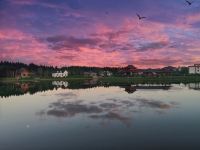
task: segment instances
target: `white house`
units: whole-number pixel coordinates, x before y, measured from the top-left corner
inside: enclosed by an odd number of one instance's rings
[[[193,66],[189,66],[189,74],[200,74],[200,64],[196,64]]]
[[[105,77],[105,76],[109,77],[113,75],[112,72],[108,71],[104,71],[100,73],[100,76]]]
[[[57,71],[56,73],[52,73],[52,77],[55,78],[59,78],[68,77],[68,71],[63,71],[65,72],[59,71],[61,72]]]
[[[113,75],[112,72],[108,71],[106,71],[106,75],[109,77]]]

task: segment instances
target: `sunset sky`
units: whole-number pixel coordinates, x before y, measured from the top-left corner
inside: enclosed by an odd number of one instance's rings
[[[141,68],[153,68],[172,65],[175,66],[191,65],[195,63],[200,63],[200,0],[194,0],[194,3],[190,6],[183,0],[0,0],[0,60],[14,61],[18,61],[26,63],[32,63],[59,66],[112,66],[124,66],[131,64]],[[137,13],[148,18],[147,19],[139,20],[135,13]]]

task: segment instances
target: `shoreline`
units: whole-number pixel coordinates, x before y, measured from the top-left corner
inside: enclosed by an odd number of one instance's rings
[[[144,83],[142,84],[149,83],[187,83],[196,82],[200,82],[200,76],[170,76],[152,77],[118,77],[114,76],[112,77],[101,77],[97,78],[87,77],[77,77],[59,78],[30,78],[17,80],[16,78],[0,78],[0,82],[8,83],[19,82],[36,82],[61,81],[77,81],[92,80],[96,80],[103,83],[116,84],[137,84]]]

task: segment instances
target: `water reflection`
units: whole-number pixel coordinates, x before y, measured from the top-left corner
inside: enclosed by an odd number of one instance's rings
[[[188,86],[190,89],[199,90],[200,90],[200,83],[189,83]]]
[[[172,85],[168,84],[149,84],[129,85],[118,85],[106,84],[98,83],[96,79],[92,80],[80,81],[73,81],[69,82],[65,81],[42,82],[32,82],[12,83],[1,83],[0,81],[0,97],[4,97],[15,96],[23,95],[28,93],[32,95],[38,92],[43,92],[45,91],[59,89],[59,88],[66,89],[85,89],[99,87],[108,87],[117,86],[124,89],[124,91],[130,94],[132,94],[136,92],[138,90],[170,90],[172,87]],[[184,85],[184,87],[188,87],[189,89],[200,90],[200,83],[190,83],[186,85]]]
[[[97,87],[108,87],[117,86],[123,88],[127,93],[132,94],[138,90],[139,89],[146,89],[151,90],[149,89],[160,90],[158,89],[165,90],[169,90],[171,87],[171,85],[165,85],[167,84],[161,85],[147,85],[149,84],[141,85],[117,85],[97,83],[99,82],[95,79],[91,80],[81,81],[69,81],[71,82],[63,81],[43,82],[35,82],[7,83],[0,83],[0,96],[3,97],[16,96],[23,95],[28,93],[32,95],[38,92],[41,92],[49,90],[60,89],[58,88],[67,89],[85,89]],[[192,86],[193,85],[189,86],[192,87]]]
[[[131,125],[131,117],[126,116],[122,116],[120,113],[116,112],[109,112],[99,115],[91,115],[90,118],[95,119],[101,120],[103,125],[108,124],[109,124],[109,121],[115,121],[115,120],[119,121],[124,124],[128,127],[132,126]]]
[[[132,117],[134,113],[141,112],[147,109],[151,109],[155,111],[160,113],[160,112],[177,107],[178,103],[174,102],[166,102],[158,100],[149,99],[141,98],[129,98],[125,97],[124,99],[118,98],[103,98],[97,102],[95,101],[89,101],[86,99],[78,100],[82,97],[77,96],[76,94],[72,92],[67,92],[69,93],[62,93],[54,94],[58,97],[56,102],[50,103],[47,108],[44,109],[36,113],[38,115],[42,117],[47,116],[51,116],[61,118],[68,118],[75,117],[79,115],[83,115],[86,116],[91,119],[101,120],[103,122],[116,120],[128,126],[130,126]]]
[[[199,100],[200,92],[195,90],[190,90],[193,84],[183,85],[150,85],[146,84],[136,85],[110,85],[94,84],[90,85],[87,81],[81,82],[68,82],[68,84],[61,82],[27,83],[5,84],[0,84],[1,94],[9,96],[16,94],[21,94],[30,93],[23,96],[14,96],[7,98],[1,98],[0,129],[2,133],[0,137],[0,145],[7,143],[7,149],[16,147],[23,150],[25,144],[27,150],[30,144],[35,149],[40,149],[46,146],[51,147],[54,149],[82,149],[79,147],[77,148],[76,145],[80,145],[85,149],[96,149],[97,146],[101,149],[111,149],[114,147],[126,147],[128,144],[128,149],[143,149],[150,149],[159,145],[168,145],[169,143],[178,145],[177,149],[182,149],[183,144],[196,145],[199,138],[199,128],[200,120],[197,114],[199,114]],[[101,145],[107,145],[107,147],[101,147]],[[40,91],[45,91],[47,92],[36,93]],[[0,146],[2,150],[6,148]],[[91,144],[90,148],[86,147]]]
[[[67,88],[68,86],[68,82],[66,81],[53,81],[52,84],[54,86],[63,88]]]
[[[4,97],[17,96],[23,95],[28,93],[32,95],[33,94],[37,93],[38,92],[43,92],[48,90],[52,90],[56,88],[58,88],[51,84],[51,82],[25,82],[21,83],[0,83],[0,97]]]
[[[137,87],[130,86],[126,86],[124,87],[126,92],[130,94],[134,93],[134,91],[135,93],[137,89],[135,88]]]

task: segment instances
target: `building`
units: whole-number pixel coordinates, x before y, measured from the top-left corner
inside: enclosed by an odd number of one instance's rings
[[[16,77],[19,78],[27,78],[31,77],[31,73],[28,69],[24,68],[21,68],[21,69],[17,71]]]
[[[129,65],[127,67],[123,68],[120,70],[120,74],[121,74],[125,76],[132,76],[138,73],[138,70],[135,66]]]
[[[106,71],[106,76],[110,77],[111,75],[112,77],[113,73],[109,71]]]
[[[179,70],[177,68],[172,66],[167,66],[169,67],[165,67],[161,69],[161,74],[164,75],[171,75],[175,72]]]
[[[83,75],[88,77],[97,78],[97,76],[98,78],[97,73],[93,72],[84,72]]]
[[[170,66],[166,67],[159,69],[161,68],[155,69],[148,69],[140,70],[138,74],[138,75],[149,76],[153,77],[164,76],[169,76],[176,72],[177,70],[177,68]]]
[[[98,74],[102,77],[109,77],[113,75],[113,73],[109,71],[103,71]]]
[[[189,69],[189,74],[200,74],[200,64],[195,64],[194,66],[190,66],[188,67]]]
[[[52,77],[55,78],[59,78],[68,77],[68,73],[69,75],[68,71],[63,71],[65,72],[59,71],[61,72],[57,71],[56,73],[52,73]]]
[[[139,70],[138,75],[146,76],[155,77],[159,76],[159,70],[155,69],[146,69],[142,70],[143,69]]]

